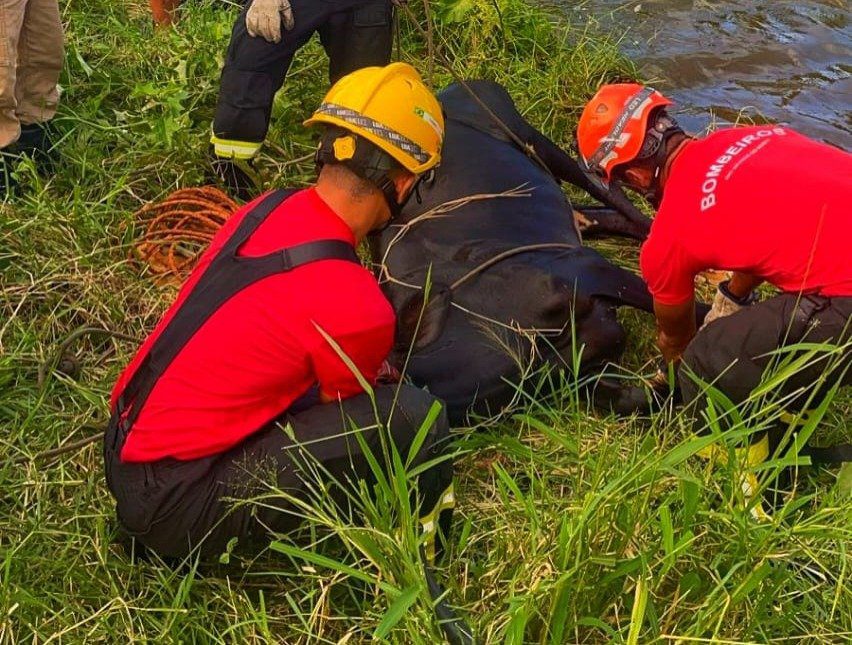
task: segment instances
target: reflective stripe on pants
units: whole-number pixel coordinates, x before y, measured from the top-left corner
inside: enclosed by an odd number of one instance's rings
[[[391,0],[291,0],[296,26],[288,32],[282,28],[282,40],[277,44],[248,34],[245,19],[246,9],[238,16],[234,25],[220,80],[219,94],[213,125],[213,143],[217,156],[241,159],[249,158],[242,155],[254,144],[256,154],[267,134],[275,95],[282,85],[296,52],[317,32],[329,58],[329,76],[332,83],[342,76],[363,67],[386,65],[390,59],[393,37]]]

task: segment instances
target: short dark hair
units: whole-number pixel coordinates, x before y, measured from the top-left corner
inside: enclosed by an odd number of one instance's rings
[[[360,176],[343,163],[332,161],[324,163],[318,172],[323,173],[327,173],[330,178],[336,183],[345,188],[353,199],[362,199],[371,195],[379,191],[374,183]]]

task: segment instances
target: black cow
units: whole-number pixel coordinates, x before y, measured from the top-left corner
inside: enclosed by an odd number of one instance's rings
[[[419,319],[419,334],[407,369],[412,380],[446,401],[451,421],[461,423],[470,407],[479,412],[495,411],[511,400],[523,368],[546,361],[571,365],[574,342],[582,349],[582,371],[588,375],[619,359],[625,345],[625,332],[616,317],[616,307],[627,304],[650,312],[652,301],[641,278],[610,263],[596,251],[582,245],[571,207],[556,179],[570,182],[611,207],[584,209],[590,232],[611,232],[644,240],[651,224],[619,191],[609,192],[591,180],[572,158],[523,119],[505,89],[493,82],[471,81],[464,86],[454,83],[438,95],[446,114],[446,136],[441,165],[419,188],[419,199],[411,198],[398,219],[376,241],[373,250],[383,288],[400,316],[400,362]],[[643,391],[601,380],[595,390],[595,401],[625,412],[640,407],[646,400]],[[432,284],[429,308],[422,314],[422,290],[428,275]],[[498,118],[515,135],[511,138],[497,122]],[[488,109],[470,95],[473,91]]]

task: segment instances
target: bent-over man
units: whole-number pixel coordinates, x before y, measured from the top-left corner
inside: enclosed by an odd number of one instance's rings
[[[852,154],[807,138],[786,127],[771,125],[726,128],[702,138],[687,137],[667,111],[671,102],[652,88],[634,84],[604,85],[585,107],[577,131],[580,152],[588,167],[606,180],[616,180],[646,197],[657,210],[650,234],[641,251],[640,268],[654,299],[659,347],[666,362],[683,362],[678,377],[685,401],[694,401],[704,394],[699,380],[714,385],[735,403],[744,402],[758,385],[777,348],[805,341],[845,345],[828,386],[841,377],[844,384],[852,382],[852,354],[847,343],[852,339],[852,255],[848,249],[852,234]],[[788,411],[799,411],[806,403],[828,362],[825,358],[800,369],[777,393]],[[710,268],[733,271],[731,279],[720,284],[712,308],[697,334],[694,313],[694,277]],[[750,460],[762,461],[782,436],[786,422],[753,444]],[[808,449],[813,458],[839,462],[850,458],[849,445],[826,450]],[[780,292],[763,302],[756,301],[755,288],[766,281]]]

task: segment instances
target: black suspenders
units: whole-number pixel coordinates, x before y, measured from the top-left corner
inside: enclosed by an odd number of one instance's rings
[[[330,259],[344,260],[360,264],[359,258],[351,245],[343,240],[326,239],[302,244],[259,257],[240,257],[236,254],[245,242],[274,209],[296,191],[277,190],[272,192],[244,217],[239,226],[213,260],[168,324],[150,348],[119,396],[110,419],[110,426],[120,423],[121,427],[116,434],[116,441],[127,435],[158,380],[190,339],[225,302],[250,285],[272,275],[289,271],[309,263]]]

